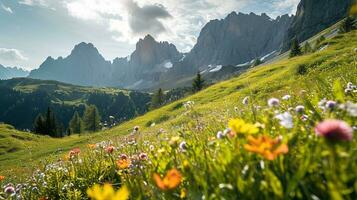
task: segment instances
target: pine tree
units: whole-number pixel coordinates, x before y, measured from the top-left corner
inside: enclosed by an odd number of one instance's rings
[[[94,132],[100,130],[100,124],[101,118],[98,111],[97,107],[95,105],[91,105],[86,107],[83,118],[84,127],[85,131],[92,132]]]
[[[83,130],[83,122],[79,115],[77,111],[76,111],[73,116],[69,123],[69,133],[76,133],[78,134],[82,132]]]
[[[159,88],[157,92],[153,95],[151,102],[151,109],[154,109],[159,107],[163,105],[164,103],[164,94],[161,88]]]
[[[204,80],[202,78],[200,73],[198,72],[195,79],[194,78],[192,85],[194,93],[195,92],[197,92],[203,89],[204,84]]]
[[[48,107],[45,120],[45,128],[46,134],[52,137],[56,137],[60,136],[58,134],[59,131],[58,128],[54,114],[50,108],[51,107]]]
[[[253,63],[252,66],[254,66],[252,67],[257,66],[263,63],[259,58],[256,58]]]
[[[36,118],[34,122],[34,132],[38,134],[46,134],[45,131],[46,131],[45,128],[45,120],[43,116],[41,115],[43,114],[39,114]]]
[[[297,39],[295,37],[292,41],[290,50],[290,54],[289,56],[290,58],[301,55],[302,54],[300,45]]]
[[[304,45],[303,49],[303,53],[306,54],[311,53],[312,52],[312,48],[309,42],[306,42]]]

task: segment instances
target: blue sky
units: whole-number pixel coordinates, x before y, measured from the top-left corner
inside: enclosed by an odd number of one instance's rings
[[[107,60],[111,60],[117,57],[124,57],[130,54],[135,48],[136,41],[147,34],[151,34],[159,41],[168,41],[176,45],[179,50],[185,52],[190,50],[195,43],[201,29],[209,20],[223,18],[232,11],[248,13],[253,12],[259,14],[264,12],[273,18],[282,14],[294,14],[299,0],[0,0],[0,64],[7,66],[17,66],[27,69],[37,68],[49,56],[56,58],[60,56],[67,56],[75,45],[83,41],[93,43]]]

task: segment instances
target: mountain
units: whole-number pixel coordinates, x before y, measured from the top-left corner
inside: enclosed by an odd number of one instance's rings
[[[111,62],[105,60],[94,45],[90,43],[86,43],[82,42],[74,47],[70,55],[65,58],[60,57],[56,59],[49,57],[42,63],[38,69],[31,71],[29,76],[30,78],[46,80],[55,80],[59,81],[78,85],[89,86],[106,86],[110,85],[111,77]]]
[[[207,69],[209,65],[236,65],[248,62],[255,58],[261,57],[279,49],[284,37],[284,35],[292,19],[289,15],[280,16],[275,19],[272,19],[265,14],[257,15],[253,13],[247,14],[233,12],[224,19],[220,20],[213,20],[206,24],[202,30],[198,38],[197,43],[184,59],[182,63],[182,67],[186,68],[188,72]]]
[[[304,41],[310,37],[329,27],[337,22],[346,16],[350,5],[353,0],[301,0],[298,6],[296,14],[293,20],[291,25],[287,31],[287,33],[284,39],[283,48],[284,51],[289,49],[291,41],[295,36],[300,42]]]
[[[143,38],[145,39],[140,39],[136,45],[135,51],[129,56],[125,58],[116,58],[113,62],[113,82],[117,85],[127,88],[138,89],[151,85],[157,81],[161,80],[161,76],[171,69],[175,65],[178,63],[183,56],[176,48],[175,45],[171,44],[167,42],[158,42],[150,35],[148,35]]]
[[[26,77],[29,73],[29,72],[20,68],[14,67],[6,67],[0,64],[0,79],[2,80],[9,79],[17,77]]]

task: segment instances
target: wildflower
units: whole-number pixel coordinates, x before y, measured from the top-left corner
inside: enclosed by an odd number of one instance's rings
[[[96,144],[89,144],[86,146],[90,149],[95,149],[96,148]]]
[[[223,136],[227,136],[229,133],[230,135],[231,129],[229,128],[225,129],[223,132]]]
[[[113,152],[115,148],[114,146],[108,146],[105,150],[106,152],[110,154],[113,153]]]
[[[303,121],[305,121],[309,118],[308,117],[307,115],[303,115],[299,118]]]
[[[5,176],[0,176],[0,182],[4,180],[5,178]]]
[[[255,134],[259,132],[259,130],[255,125],[248,123],[245,122],[241,119],[231,119],[228,124],[231,131],[229,132],[229,136],[234,136],[237,134]]]
[[[315,131],[318,136],[320,136],[324,137],[329,140],[337,140],[348,141],[352,140],[353,136],[353,130],[346,122],[338,120],[330,119],[331,120],[326,120],[320,123],[315,127]]]
[[[275,107],[279,106],[280,102],[279,99],[275,98],[272,98],[268,100],[268,106],[271,107]]]
[[[125,169],[129,167],[131,163],[131,160],[129,159],[120,159],[116,161],[116,163],[119,169]]]
[[[282,97],[283,98],[281,99],[286,101],[290,99],[292,97],[290,95],[286,95]]]
[[[133,130],[135,131],[133,132],[138,132],[139,130],[139,126],[135,126]]]
[[[187,190],[185,189],[181,189],[180,196],[181,199],[185,199],[187,196]]]
[[[288,112],[284,112],[286,113],[276,115],[275,118],[279,120],[280,120],[280,125],[284,127],[289,129],[293,128],[293,120],[292,115]]]
[[[104,186],[96,185],[95,185],[87,190],[88,197],[89,197],[94,200],[125,200],[129,199],[129,192],[126,186],[124,186],[117,191],[115,191],[112,185],[108,184],[104,184]]]
[[[148,159],[148,155],[145,153],[140,153],[139,156],[140,160],[144,161]]]
[[[189,169],[190,166],[189,161],[185,160],[184,159],[183,164],[184,169]]]
[[[273,160],[279,155],[288,153],[288,147],[286,144],[282,144],[280,143],[282,142],[277,139],[271,139],[270,137],[266,136],[261,136],[257,138],[251,137],[253,136],[248,136],[248,140],[249,144],[244,145],[244,148],[248,151],[256,153],[261,155],[267,159],[269,160]]]
[[[118,157],[121,159],[128,159],[128,156],[126,154],[122,154]]]
[[[218,140],[219,139],[222,139],[226,136],[224,136],[222,131],[218,131],[216,136]]]
[[[305,109],[305,107],[301,105],[297,105],[299,106],[296,106],[295,111],[298,113],[303,113]]]
[[[172,170],[168,171],[164,178],[162,179],[159,174],[155,173],[154,172],[153,178],[158,188],[165,191],[175,189],[181,183],[182,177],[181,173],[176,169],[170,169]]]
[[[11,185],[9,185],[5,187],[4,192],[5,193],[10,195],[14,195],[16,193],[15,188]]]
[[[183,151],[186,151],[187,149],[187,143],[184,141],[179,144],[179,148]]]
[[[149,147],[150,151],[153,151],[155,149],[154,145],[150,145]]]
[[[357,104],[355,104],[351,102],[347,102],[346,105],[346,110],[349,115],[353,117],[357,117]]]
[[[329,100],[331,101],[327,101],[325,105],[326,107],[326,108],[330,109],[334,109],[335,108],[337,103],[335,101]]]
[[[180,137],[176,136],[174,137],[172,137],[169,142],[170,145],[174,147],[176,146],[176,148],[180,139]]]
[[[249,101],[249,96],[248,96],[244,98],[242,102],[244,105],[248,105]]]
[[[69,153],[69,158],[73,158],[74,156],[78,156],[80,153],[80,148],[76,148],[72,149]]]
[[[323,99],[318,102],[318,107],[323,110],[325,110],[325,106],[327,101],[326,98]]]

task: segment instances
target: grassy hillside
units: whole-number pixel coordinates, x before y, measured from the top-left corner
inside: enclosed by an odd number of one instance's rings
[[[149,103],[151,99],[150,95],[146,93],[124,90],[113,88],[98,88],[78,86],[54,81],[37,80],[26,78],[16,78],[8,80],[0,80],[0,93],[3,93],[0,97],[0,121],[14,126],[18,129],[32,129],[34,120],[38,114],[46,112],[49,106],[55,113],[59,121],[66,131],[67,126],[75,111],[81,114],[83,114],[86,105],[96,104],[102,117],[102,121],[109,121],[109,116],[114,116],[116,124],[147,112]]]
[[[145,194],[147,198],[176,198],[188,190],[190,199],[214,194],[230,198],[257,198],[253,191],[258,191],[267,198],[271,195],[277,198],[311,198],[313,194],[325,198],[330,197],[353,199],[356,194],[355,184],[356,176],[355,156],[356,138],[340,152],[343,157],[335,158],[340,161],[341,171],[332,171],[324,164],[323,149],[312,148],[322,142],[315,137],[310,141],[306,135],[313,132],[313,126],[323,118],[342,118],[352,126],[356,126],[356,119],[340,113],[321,113],[314,105],[324,97],[335,100],[356,102],[356,93],[345,96],[341,95],[339,84],[332,85],[338,80],[344,87],[348,82],[357,83],[357,31],[343,35],[339,35],[319,45],[324,46],[328,45],[326,49],[311,54],[284,60],[250,69],[242,75],[214,85],[194,95],[178,101],[106,131],[84,136],[73,136],[61,140],[29,136],[30,140],[22,139],[10,140],[11,134],[20,133],[6,126],[2,126],[7,146],[2,147],[4,154],[0,155],[0,175],[5,175],[9,180],[22,178],[17,172],[28,171],[40,160],[52,155],[52,160],[62,158],[66,151],[73,147],[85,148],[87,144],[110,140],[116,147],[115,160],[120,153],[133,154],[141,152],[150,152],[148,144],[155,145],[155,152],[149,153],[150,163],[144,171],[137,172],[141,176],[133,176],[132,180],[120,170],[118,175],[115,167],[109,166],[107,171],[101,168],[102,164],[110,161],[103,151],[98,155],[87,157],[83,155],[84,166],[78,164],[78,172],[74,178],[60,175],[65,181],[73,181],[84,186],[77,193],[80,197],[85,189],[95,182],[125,183],[132,191],[133,195]],[[207,140],[213,141],[217,131],[225,129],[230,118],[241,118],[251,123],[261,122],[265,134],[273,136],[283,135],[284,142],[289,144],[290,151],[285,160],[279,159],[273,162],[265,161],[266,171],[264,171],[264,159],[250,154],[243,154],[244,150],[238,147],[248,141],[245,137],[219,142],[207,142]],[[288,103],[284,103],[278,111],[288,110],[290,106],[302,104],[310,111],[306,113],[310,119],[306,125],[296,122],[292,132],[282,128],[274,120],[274,113],[265,107],[267,100],[273,97],[280,98],[287,94],[291,95],[292,99]],[[170,193],[160,193],[151,179],[153,170],[162,174],[172,167],[178,168],[185,176],[180,189]],[[175,141],[168,142],[172,136],[179,136],[178,141],[186,140],[190,149],[187,154],[179,154],[174,149]],[[256,169],[250,171],[248,177],[233,179],[240,176],[238,172],[246,169],[245,164]],[[140,133],[128,137],[134,126],[140,126]],[[41,192],[56,194],[57,190],[42,187]],[[331,175],[331,173],[338,173],[345,177],[343,181]],[[126,143],[134,138],[139,146],[131,146]],[[242,105],[242,100],[249,95],[249,106]],[[319,172],[317,165],[327,167],[319,171],[324,174],[312,176]],[[56,181],[52,178],[57,172],[49,171],[50,181]],[[250,178],[262,181],[260,185],[250,182]],[[75,198],[76,193],[68,193],[67,198]],[[183,104],[189,101],[195,102],[192,107]],[[96,172],[84,167],[89,163]],[[329,185],[318,185],[320,181],[327,181]],[[202,171],[189,170],[189,166]],[[255,106],[261,106],[263,110],[259,111]],[[309,190],[303,184],[311,184]],[[316,156],[307,152],[316,151]],[[307,163],[315,166],[309,169]],[[12,146],[18,147],[12,152]],[[307,159],[305,164],[301,158]],[[303,168],[295,168],[303,164]],[[143,182],[150,183],[146,187]],[[315,188],[316,194],[310,190]],[[64,151],[57,151],[60,147]],[[185,165],[185,158],[189,164]],[[84,181],[81,177],[87,177]],[[216,199],[210,195],[210,199]]]

